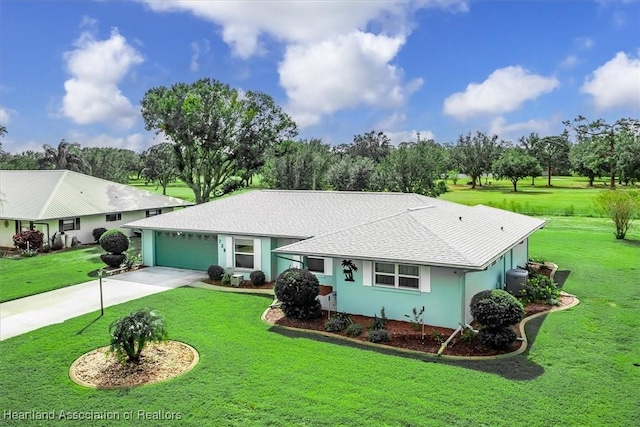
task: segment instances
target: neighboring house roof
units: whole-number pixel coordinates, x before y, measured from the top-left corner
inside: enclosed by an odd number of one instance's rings
[[[390,261],[431,265],[453,266],[471,269],[483,269],[508,249],[516,245],[545,224],[544,220],[484,206],[471,207],[415,194],[350,192],[261,190],[249,192],[159,216],[138,220],[125,225],[130,228],[221,233],[240,235],[289,237],[307,239],[300,242],[277,248],[274,252]]]
[[[177,198],[160,195],[126,185],[113,182],[66,170],[0,170],[0,218],[6,218],[24,220],[44,220],[110,213],[183,206],[188,206],[194,204]]]

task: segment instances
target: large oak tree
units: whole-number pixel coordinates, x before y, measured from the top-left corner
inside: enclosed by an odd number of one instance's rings
[[[260,92],[242,92],[218,81],[210,79],[202,79],[192,83],[178,83],[168,87],[163,86],[149,89],[141,102],[146,129],[164,133],[174,144],[180,178],[194,191],[196,203],[208,202],[215,189],[232,176],[239,175],[245,168],[258,168],[266,150],[278,142],[295,137],[297,130],[295,123],[274,101],[270,96]]]

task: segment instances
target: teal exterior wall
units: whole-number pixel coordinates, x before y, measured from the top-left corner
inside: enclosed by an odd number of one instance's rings
[[[243,273],[245,276],[245,280],[249,280],[249,274],[255,270],[262,270],[265,274],[265,279],[268,281],[274,280],[274,258],[272,252],[273,247],[272,238],[268,237],[243,236],[237,235],[219,234],[217,237],[217,252],[218,264],[226,270],[235,273]],[[233,240],[237,238],[253,240],[254,246],[254,268],[247,269],[245,268],[235,268],[235,262],[234,258],[235,244]]]
[[[528,255],[529,250],[528,249],[528,239],[525,239],[522,243],[516,246],[512,249],[513,263],[513,268],[517,268],[519,266],[524,267],[528,261],[529,256]]]
[[[340,259],[334,259],[334,273],[337,307],[337,311],[370,316],[379,315],[383,305],[387,318],[396,320],[407,321],[405,314],[411,315],[413,307],[420,309],[425,306],[424,320],[426,324],[456,329],[461,318],[460,303],[461,299],[460,280],[453,269],[431,267],[430,272],[431,288],[429,292],[423,292],[416,290],[403,290],[363,285],[363,261],[353,260],[359,271],[353,273],[354,282],[346,282],[342,271]]]
[[[196,270],[207,270],[210,265],[214,265],[218,263],[218,254],[216,249],[217,239],[215,235],[202,233],[182,232],[171,232],[155,231],[155,265]]]
[[[477,293],[484,290],[495,289],[499,289],[503,288],[505,277],[505,272],[510,269],[509,252],[496,261],[494,265],[483,271],[471,272],[466,273],[464,278],[465,298],[465,321],[469,324],[473,319],[470,312],[469,304],[472,297]]]
[[[142,256],[142,264],[146,266],[156,266],[155,257],[155,230],[142,230],[142,237],[141,235],[142,242],[142,246],[141,250]]]

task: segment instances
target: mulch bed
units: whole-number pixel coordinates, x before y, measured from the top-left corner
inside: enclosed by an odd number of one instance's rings
[[[417,332],[410,322],[388,320],[386,326],[392,341],[383,344],[386,346],[436,354],[444,341],[449,338],[454,331],[453,329],[424,325],[424,334],[421,328]],[[508,350],[497,350],[483,345],[476,336],[466,334],[462,336],[458,333],[449,343],[443,354],[451,356],[491,356],[509,353],[515,351],[522,345],[522,341],[516,341]],[[274,308],[267,313],[267,321],[277,325],[300,329],[304,329],[324,332],[324,323],[329,319],[329,313],[324,310],[321,318],[309,320],[301,320],[286,318],[280,309]],[[361,335],[353,338],[364,342],[368,341],[368,328],[372,321],[371,317],[356,315],[350,315],[352,322],[364,326]],[[540,303],[532,303],[525,306],[525,318],[537,313],[550,311],[552,306]],[[563,297],[561,299],[561,305],[567,305],[574,301],[572,297]],[[519,327],[514,329],[520,338]],[[473,328],[478,329],[478,325],[472,323]],[[338,334],[347,337],[343,332]]]
[[[256,286],[249,280],[245,280],[239,287],[245,289],[273,289],[275,285],[274,281],[270,282],[266,282],[263,286]],[[201,282],[217,286],[237,289],[238,287],[232,286],[229,284],[224,284],[220,281],[215,281],[208,278],[201,280]]]

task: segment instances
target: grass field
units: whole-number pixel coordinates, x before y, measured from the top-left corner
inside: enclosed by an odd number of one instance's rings
[[[105,253],[99,245],[91,245],[51,253],[31,258],[18,258],[12,259],[0,257],[0,302],[48,291],[92,280],[91,274],[106,265],[100,260],[100,254]],[[132,238],[129,250],[135,253],[140,251],[140,238]]]
[[[156,416],[179,413],[182,419],[164,422],[172,425],[271,426],[387,425],[392,426],[550,426],[634,425],[640,417],[637,389],[640,376],[640,338],[637,332],[640,292],[637,282],[640,254],[640,233],[634,230],[629,241],[616,241],[602,218],[551,218],[547,226],[531,238],[531,254],[558,262],[561,270],[571,270],[564,289],[578,295],[582,303],[575,308],[550,315],[533,327],[537,337],[527,354],[503,361],[453,362],[431,358],[402,357],[397,354],[338,344],[326,338],[279,331],[260,322],[260,315],[270,301],[262,297],[183,288],[108,308],[103,319],[93,313],[0,342],[0,408],[4,411],[30,411],[109,412],[117,413],[121,421],[75,422],[79,425],[160,425],[158,420],[139,420],[138,415]],[[68,379],[68,368],[77,357],[108,342],[107,325],[116,318],[143,306],[156,308],[166,316],[171,338],[189,343],[200,352],[201,361],[193,371],[168,382],[127,390],[89,390],[76,385]],[[13,421],[4,416],[1,425],[53,425],[57,423]],[[133,422],[123,422],[124,414],[131,412]]]

